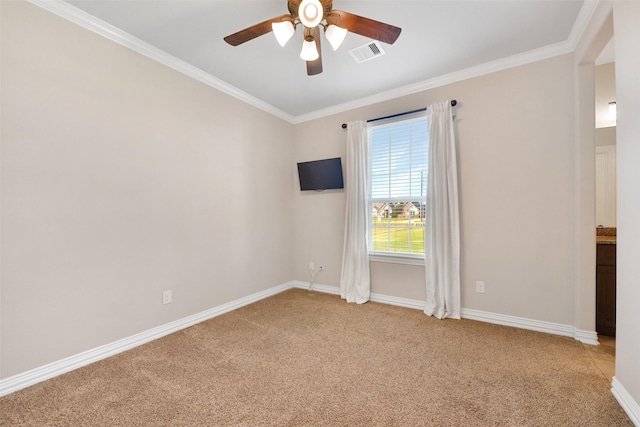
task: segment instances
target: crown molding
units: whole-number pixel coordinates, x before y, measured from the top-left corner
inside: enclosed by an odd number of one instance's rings
[[[424,91],[446,85],[531,63],[572,52],[570,41],[565,41],[559,43],[475,66],[436,77],[373,95],[303,115],[295,116],[293,124],[296,124],[355,109]]]
[[[127,33],[114,26],[103,21],[61,0],[26,0],[29,2],[119,44],[192,78],[235,98],[275,116],[289,122],[293,122],[293,116],[229,84],[190,64],[171,55],[166,52]]]
[[[293,124],[298,124],[427,90],[546,59],[573,52],[576,48],[580,39],[600,0],[585,0],[568,37],[565,41],[439,76],[416,83],[301,115],[295,116],[285,112],[157,48],[61,0],[27,0],[29,2],[128,48],[248,104]]]
[[[585,0],[578,14],[567,40],[557,43],[468,68],[439,76],[409,85],[327,108],[306,114],[294,117],[294,124],[302,123],[308,121],[386,101],[461,81],[535,62],[573,52],[576,48],[600,0]]]
[[[600,1],[601,0],[585,0],[581,8],[567,40],[570,43],[571,51],[574,51],[577,47],[581,38],[585,31]]]

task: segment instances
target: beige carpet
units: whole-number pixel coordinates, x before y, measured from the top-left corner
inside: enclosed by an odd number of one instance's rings
[[[361,305],[347,304],[335,296],[295,289],[221,316],[153,342],[4,397],[0,399],[0,425],[5,426],[24,425],[35,426],[212,426],[216,425],[285,426],[333,425],[370,426],[629,426],[633,425],[608,390],[611,386],[580,343],[572,339],[467,320],[436,320],[419,311],[373,303]]]

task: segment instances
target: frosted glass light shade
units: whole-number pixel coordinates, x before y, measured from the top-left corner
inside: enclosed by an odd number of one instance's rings
[[[613,102],[609,102],[608,106],[608,110],[609,118],[613,120],[616,120],[617,116],[617,106],[615,101]]]
[[[306,61],[313,61],[319,58],[319,54],[317,50],[315,41],[309,41],[305,40],[300,54],[300,58]]]
[[[325,31],[325,35],[327,39],[330,43],[334,51],[337,50],[342,43],[345,38],[348,31],[346,29],[339,27],[335,25],[329,25]]]
[[[305,27],[312,28],[316,27],[319,24],[323,17],[323,9],[321,3],[317,0],[302,0],[299,7],[298,11],[298,15],[300,20]]]
[[[279,44],[284,47],[289,40],[293,35],[295,33],[295,29],[293,25],[290,21],[282,21],[284,22],[272,23],[272,28],[275,36]]]

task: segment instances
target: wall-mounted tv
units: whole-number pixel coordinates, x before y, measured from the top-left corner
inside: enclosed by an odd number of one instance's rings
[[[318,191],[330,189],[344,189],[341,158],[334,158],[305,162],[297,163],[301,191],[313,190]]]

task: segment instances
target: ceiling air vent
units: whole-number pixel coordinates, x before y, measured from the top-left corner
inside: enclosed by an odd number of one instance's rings
[[[364,45],[350,50],[349,52],[354,59],[357,63],[361,63],[386,54],[385,53],[379,41],[373,41]]]

